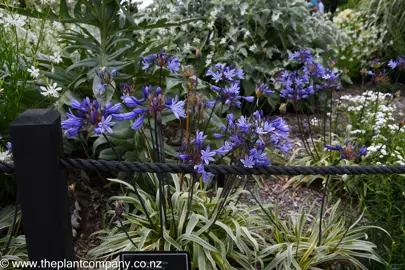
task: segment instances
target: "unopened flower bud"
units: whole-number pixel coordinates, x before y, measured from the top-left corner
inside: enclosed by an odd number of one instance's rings
[[[201,52],[199,48],[196,49],[196,54],[197,58],[200,58],[201,56]]]
[[[405,126],[405,120],[404,120],[400,122],[399,127],[401,128]]]
[[[287,104],[286,103],[282,103],[279,108],[280,112],[281,115],[282,113],[282,115],[286,113],[287,108]]]
[[[368,72],[367,73],[367,69],[363,67],[360,72],[362,76],[366,76]]]
[[[349,72],[349,71],[345,66],[343,69],[343,72],[346,76]]]
[[[122,217],[123,210],[123,206],[121,201],[116,201],[115,206],[116,204],[115,211],[115,215],[120,218]]]
[[[68,186],[68,191],[70,192],[74,192],[75,190],[75,184],[72,184]]]
[[[330,62],[329,60],[329,66],[332,70],[335,66],[336,64],[336,61],[335,60],[331,60]]]
[[[401,93],[401,92],[399,89],[398,91],[394,93],[393,97],[395,98],[393,99],[398,99],[400,97]]]

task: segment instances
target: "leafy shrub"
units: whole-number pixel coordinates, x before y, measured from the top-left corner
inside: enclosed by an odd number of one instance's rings
[[[262,82],[268,84],[272,82],[270,78],[286,65],[285,60],[289,57],[289,52],[301,48],[311,48],[322,56],[329,57],[334,54],[331,45],[336,45],[336,27],[329,21],[317,16],[311,17],[305,7],[304,3],[297,1],[244,1],[242,5],[237,1],[202,1],[197,4],[192,1],[179,1],[164,0],[155,2],[157,3],[149,9],[156,16],[164,18],[183,18],[198,17],[202,20],[177,28],[140,31],[140,35],[147,41],[167,41],[167,50],[175,51],[183,63],[190,64],[194,59],[193,55],[197,49],[202,58],[199,66],[199,73],[205,72],[208,67],[218,62],[245,67],[245,80],[243,84],[243,89],[246,95],[251,95]],[[277,103],[277,95],[267,98],[274,108]]]

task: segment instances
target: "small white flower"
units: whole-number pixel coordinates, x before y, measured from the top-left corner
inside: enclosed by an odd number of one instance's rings
[[[221,39],[220,44],[226,44],[226,38],[225,37]]]
[[[253,50],[254,52],[257,48],[256,44],[254,44],[250,46],[249,49],[249,50],[253,52]]]
[[[213,29],[214,25],[214,21],[212,21],[206,26],[210,29]]]
[[[7,151],[5,152],[0,152],[0,162],[3,162],[7,160],[9,156],[9,152]]]
[[[60,53],[55,52],[53,56],[50,56],[52,62],[57,64],[63,61],[62,60],[62,59],[60,55],[58,54]]]
[[[42,95],[47,96],[51,96],[57,98],[59,97],[59,95],[58,91],[61,91],[62,89],[61,87],[57,87],[57,83],[52,83],[54,84],[47,87],[41,86],[40,88],[42,92],[41,93]]]
[[[30,77],[37,78],[39,75],[39,69],[38,69],[33,66],[30,66],[32,67],[27,70],[30,74],[32,76]]]
[[[189,43],[185,43],[184,46],[184,50],[186,53],[190,51],[191,49],[191,45]]]
[[[17,27],[18,28],[22,28],[26,23],[25,18],[17,14],[12,14],[14,15],[7,15],[4,20],[6,22],[6,26],[11,25],[13,25]]]
[[[193,41],[193,43],[199,43],[202,41],[198,38],[194,38]]]
[[[247,31],[244,33],[244,38],[246,38],[251,35],[251,32],[249,30],[245,30]]]

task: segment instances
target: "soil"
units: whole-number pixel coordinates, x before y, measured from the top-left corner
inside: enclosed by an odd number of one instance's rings
[[[82,259],[83,260],[87,258],[87,252],[92,248],[100,244],[99,240],[91,234],[101,229],[102,229],[101,225],[108,198],[116,194],[116,191],[105,187],[104,181],[101,181],[97,173],[88,174],[83,171],[80,170],[74,171],[69,175],[69,182],[75,184],[74,196],[70,196],[72,208],[76,200],[79,205],[80,209],[78,214],[80,218],[79,223],[79,228],[75,229],[76,233],[75,238],[75,253],[78,259]]]

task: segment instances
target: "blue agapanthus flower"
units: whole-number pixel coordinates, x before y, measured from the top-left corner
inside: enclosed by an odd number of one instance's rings
[[[104,106],[96,100],[91,101],[87,96],[82,102],[75,100],[71,100],[71,109],[69,109],[69,113],[66,114],[67,118],[66,120],[62,121],[61,125],[64,132],[68,137],[72,137],[78,134],[80,130],[84,129],[89,132],[93,131],[97,134],[101,134],[105,132],[112,133],[111,127],[116,123],[111,122],[111,115],[121,112],[122,106],[120,103],[114,105],[110,102]],[[74,112],[71,112],[73,108]]]
[[[401,56],[396,59],[391,59],[388,64],[388,66],[392,69],[394,69],[398,67],[398,68],[405,69],[405,56]]]
[[[295,52],[289,55],[289,59],[292,60],[296,60],[301,63],[308,64],[313,62],[313,58],[309,49],[300,49],[299,51],[295,51]]]
[[[269,90],[268,86],[265,84],[263,83],[258,86],[256,86],[256,88],[255,92],[257,97],[268,96],[276,92],[272,90]]]
[[[304,73],[312,77],[318,78],[322,78],[325,74],[325,70],[324,66],[319,63],[313,62],[305,64],[303,69]]]
[[[216,64],[214,68],[211,68],[207,71],[206,76],[211,76],[212,80],[216,82],[222,81],[227,82],[235,82],[235,81],[244,79],[244,73],[243,69],[234,68],[231,66],[229,66],[221,64]]]
[[[101,82],[97,84],[96,89],[98,93],[103,94],[105,90],[105,88],[109,86],[113,80],[113,76],[116,76],[117,74],[117,70],[115,69],[114,68],[111,72],[108,70],[109,69],[104,67],[99,70],[96,70],[96,75],[100,78]]]
[[[142,70],[146,70],[150,68],[151,66],[155,65],[159,67],[160,68],[167,68],[171,73],[176,74],[180,71],[180,63],[178,59],[166,53],[161,50],[159,53],[150,56],[144,57],[142,59]]]
[[[162,92],[161,88],[158,86],[154,92],[152,86],[146,86],[142,88],[143,98],[141,99],[136,99],[135,97],[126,95],[122,97],[123,103],[129,107],[136,107],[131,112],[119,114],[112,114],[113,118],[119,121],[131,120],[136,119],[130,127],[135,130],[139,130],[143,126],[143,122],[146,115],[149,114],[153,117],[157,116],[164,110],[171,110],[177,118],[185,118],[186,116],[184,109],[185,101],[179,101],[177,96],[173,99],[166,99]]]
[[[11,154],[12,150],[12,146],[11,142],[7,142],[6,147],[7,149]]]
[[[350,160],[354,160],[361,157],[361,156],[365,156],[367,152],[367,150],[366,146],[362,146],[360,149],[356,149],[358,148],[358,143],[356,142],[353,144],[348,141],[350,140],[346,140],[346,144],[344,148],[339,144],[337,144],[334,146],[330,145],[326,145],[326,148],[330,150],[339,151],[341,154],[341,158],[343,159]]]
[[[395,69],[398,65],[398,64],[397,60],[391,60],[393,59],[389,60],[388,66],[392,69]]]

